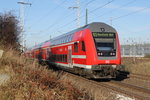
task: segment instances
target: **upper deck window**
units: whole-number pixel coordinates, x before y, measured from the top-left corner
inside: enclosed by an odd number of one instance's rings
[[[76,41],[74,44],[74,52],[78,52],[78,43]]]

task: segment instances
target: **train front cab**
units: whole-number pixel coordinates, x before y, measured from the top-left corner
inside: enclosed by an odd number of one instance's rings
[[[91,65],[91,70],[90,70],[93,76],[91,77],[98,78],[114,78],[120,73],[117,73],[121,70],[123,70],[120,65],[121,63],[120,51],[120,47],[118,35],[116,30],[110,26],[106,24],[102,23],[94,26],[94,25],[90,27],[89,26],[89,30],[87,30],[86,34],[88,38],[85,38],[86,43],[84,44],[88,47],[86,48],[87,52],[87,65]],[[92,39],[89,39],[90,38]]]
[[[84,42],[85,48],[85,57],[86,59],[84,63],[85,63],[85,65],[83,71],[84,73],[92,78],[114,78],[119,74],[118,72],[124,69],[120,66],[121,62],[120,51],[120,46],[119,42],[118,35],[115,29],[110,26],[103,23],[101,23],[96,25],[94,24],[92,25],[88,28],[83,31],[81,31],[77,33],[76,34],[77,37],[81,35],[78,35],[82,33],[82,38],[79,39]],[[76,62],[79,63],[81,64],[81,62]],[[80,60],[77,61],[81,61],[81,58]],[[82,60],[84,61],[83,58]],[[75,38],[74,39],[75,41]]]

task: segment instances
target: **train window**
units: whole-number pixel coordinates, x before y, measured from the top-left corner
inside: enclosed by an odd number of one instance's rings
[[[61,42],[61,38],[59,41],[59,45]]]
[[[56,61],[59,61],[58,55],[55,55],[56,59]]]
[[[66,36],[65,35],[63,43],[67,42],[64,40],[66,40]]]
[[[78,43],[76,41],[74,44],[74,52],[78,52]]]
[[[65,44],[67,41],[67,36],[65,36],[64,41],[65,39]]]
[[[64,55],[62,55],[62,62],[64,62]]]
[[[68,41],[70,41],[70,35],[68,35]]]
[[[61,56],[57,55],[57,61],[60,61],[60,57]]]
[[[57,61],[57,57],[58,56],[54,55],[54,61]]]
[[[60,55],[60,62],[62,62],[62,55]]]
[[[71,34],[69,40],[70,42],[71,40]]]
[[[67,62],[67,55],[65,55],[65,62]]]
[[[71,39],[72,41],[73,34],[71,34]]]
[[[116,40],[114,38],[114,48],[116,48]]]
[[[69,34],[67,37],[67,42],[69,42]]]
[[[67,62],[67,55],[61,55],[62,59],[61,61],[63,62]]]
[[[85,51],[85,44],[83,40],[81,43],[81,47],[82,51]]]
[[[63,58],[62,62],[65,62],[65,55],[61,55],[63,56]]]
[[[64,41],[64,37],[62,37],[62,44]]]
[[[71,36],[69,34],[69,41],[71,41]]]
[[[61,55],[59,54],[55,55],[52,55],[50,59],[52,62],[58,61],[59,62],[67,62],[67,55],[65,54],[62,55],[61,53]]]
[[[58,44],[59,41],[57,40],[55,44]]]
[[[61,42],[60,43],[64,42],[63,41],[63,38],[61,38]]]
[[[62,43],[65,43],[65,37],[63,37]]]
[[[58,44],[62,43],[61,42],[60,38]]]
[[[49,54],[49,48],[47,48],[46,51],[46,57],[48,60]]]
[[[62,43],[66,43],[66,35],[64,38],[64,42]]]
[[[59,60],[61,63],[62,59],[62,55],[59,55]]]

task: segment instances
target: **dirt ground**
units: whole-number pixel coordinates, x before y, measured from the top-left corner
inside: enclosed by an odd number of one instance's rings
[[[122,58],[121,62],[122,60],[122,65],[124,65],[126,70],[130,72],[131,73],[141,74],[146,75],[150,75],[150,58],[137,58],[133,57],[135,58],[131,57],[124,57],[126,58]]]

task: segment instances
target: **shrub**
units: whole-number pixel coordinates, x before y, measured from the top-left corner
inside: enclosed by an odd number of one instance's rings
[[[18,24],[19,20],[18,22],[16,15],[15,17],[14,14],[11,12],[7,12],[9,13],[0,14],[0,46],[2,46],[2,45],[6,48],[10,47],[11,48],[16,49],[14,50],[19,50],[20,48],[20,36],[21,28],[19,26],[19,22]]]
[[[5,100],[7,99],[12,100],[23,100],[21,99],[30,100],[38,100],[36,99],[43,100],[79,100],[77,99],[87,100],[85,93],[79,90],[72,85],[69,81],[65,81],[60,79],[60,76],[63,76],[63,72],[61,75],[60,72],[55,72],[51,70],[48,70],[47,66],[41,66],[37,64],[37,61],[29,59],[27,59],[19,55],[20,54],[15,51],[11,50],[9,51],[4,53],[5,57],[4,55],[2,59],[0,59],[0,63],[1,69],[6,66],[10,67],[9,68],[9,71],[6,72],[8,73],[12,72],[11,77],[8,83],[1,86],[0,87],[0,99]]]

